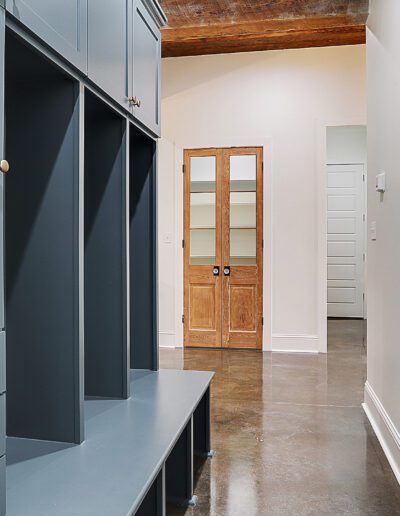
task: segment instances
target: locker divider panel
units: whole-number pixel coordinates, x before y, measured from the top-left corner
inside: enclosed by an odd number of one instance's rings
[[[157,201],[156,176],[156,143],[131,125],[129,142],[130,152],[129,179],[130,189],[130,324],[131,368],[158,370],[157,283],[157,220],[156,205]]]
[[[78,83],[70,79],[8,33],[6,37],[6,88],[5,99],[6,121],[6,152],[12,168],[5,182],[6,327],[7,339],[7,433],[11,436],[80,443],[83,439],[81,352],[82,348],[81,317],[80,265],[83,251],[79,218],[80,174],[80,122],[81,100]]]
[[[94,95],[86,90],[85,97],[85,198],[84,202],[85,236],[85,264],[84,268],[85,286],[85,392],[87,396],[119,398],[129,398],[129,353],[127,323],[127,301],[126,208],[126,142],[125,137],[126,121],[104,104]]]

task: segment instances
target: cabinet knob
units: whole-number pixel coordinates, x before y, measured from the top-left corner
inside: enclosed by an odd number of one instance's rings
[[[131,106],[138,107],[140,107],[141,103],[141,101],[135,96],[133,97],[129,97],[128,100]]]
[[[8,161],[3,159],[3,160],[0,161],[0,171],[3,173],[7,173],[9,171],[10,167]]]

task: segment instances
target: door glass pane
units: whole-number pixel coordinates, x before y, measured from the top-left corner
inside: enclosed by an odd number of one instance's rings
[[[230,156],[230,265],[256,265],[256,226],[256,186],[257,164],[256,155]]]
[[[190,263],[196,265],[213,265],[216,261],[216,156],[205,156],[203,157],[191,157],[190,170]]]

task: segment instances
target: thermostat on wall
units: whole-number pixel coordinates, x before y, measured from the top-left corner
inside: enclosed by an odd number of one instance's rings
[[[386,184],[385,177],[385,172],[380,172],[376,177],[376,191],[381,193],[385,192],[386,187],[385,182]]]

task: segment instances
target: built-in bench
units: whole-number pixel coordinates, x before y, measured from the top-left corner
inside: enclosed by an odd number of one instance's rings
[[[193,453],[207,455],[211,454],[210,433],[210,384],[214,373],[206,372],[163,370],[155,372],[139,370],[131,373],[131,398],[124,400],[89,399],[85,401],[84,411],[86,434],[85,442],[79,445],[11,438],[7,439],[7,516],[16,516],[45,516],[126,516],[135,515],[158,516],[166,514],[166,501],[182,504],[193,503]]]

